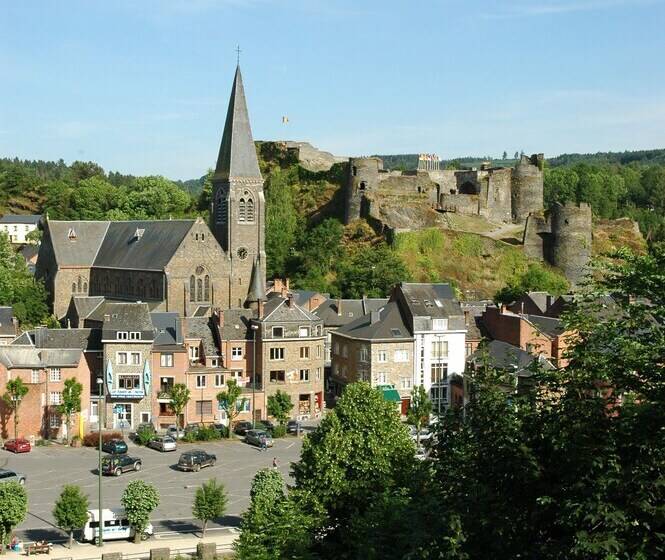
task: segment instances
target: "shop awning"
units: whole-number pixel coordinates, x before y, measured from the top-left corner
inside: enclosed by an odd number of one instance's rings
[[[384,400],[397,403],[401,402],[401,398],[398,391],[394,387],[389,385],[390,386],[379,386],[378,388],[382,391]]]

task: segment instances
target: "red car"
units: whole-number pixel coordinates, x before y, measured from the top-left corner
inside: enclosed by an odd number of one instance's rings
[[[6,441],[4,445],[4,449],[16,453],[25,453],[31,451],[31,446],[29,440],[22,438],[17,439],[11,439]]]

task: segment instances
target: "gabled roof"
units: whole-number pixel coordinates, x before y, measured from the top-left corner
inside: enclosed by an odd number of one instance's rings
[[[220,336],[222,340],[252,340],[253,336],[251,326],[251,320],[256,319],[256,315],[252,309],[229,309],[221,312],[223,315],[223,324],[219,328]]]
[[[0,223],[15,224],[19,224],[38,225],[42,219],[42,215],[26,215],[4,214],[0,219]]]
[[[92,266],[109,226],[109,221],[56,221],[48,220],[47,227],[57,262],[59,266]]]
[[[364,298],[362,299],[328,299],[312,312],[321,319],[326,327],[333,327],[345,325],[372,311],[376,311],[388,303],[388,298]]]
[[[186,319],[186,328],[185,337],[188,339],[200,339],[202,343],[204,350],[206,356],[218,356],[220,352],[216,340],[214,333],[215,326],[211,317],[191,317]]]
[[[259,169],[255,146],[253,141],[240,68],[238,65],[236,71],[228,107],[224,130],[215,171],[215,178],[227,180],[239,177],[261,179],[261,174]]]
[[[32,368],[55,367],[74,367],[78,365],[82,354],[80,349],[40,349],[24,346],[13,346],[0,346],[0,361],[6,368]]]
[[[76,310],[77,315],[80,322],[91,316],[94,311],[105,302],[105,296],[75,296],[71,299]]]
[[[161,271],[168,264],[183,240],[194,224],[194,220],[156,220],[154,221],[137,221],[111,222],[109,226],[94,263],[94,267],[127,269],[156,270]]]
[[[101,329],[80,328],[74,329],[57,329],[45,328],[39,330],[39,334],[35,331],[31,331],[30,335],[36,347],[40,348],[55,349],[76,349],[92,351],[101,351],[103,348],[101,341]]]
[[[525,318],[534,325],[543,333],[551,337],[557,336],[561,334],[565,331],[564,325],[560,319],[535,315],[524,315]]]
[[[547,310],[548,304],[548,300],[551,296],[546,292],[539,291],[537,292],[527,292],[524,297],[528,297],[539,310],[544,314]]]
[[[392,301],[377,311],[373,311],[341,327],[335,332],[352,338],[367,340],[383,340],[394,341],[413,340],[412,336],[402,314],[400,307],[397,302]]]
[[[183,345],[182,325],[178,314],[174,312],[152,312],[150,315],[153,326],[156,332],[153,346],[168,346]]]
[[[297,321],[320,321],[319,317],[296,304],[295,299],[292,299],[292,304],[288,305],[288,299],[276,294],[271,294],[264,307],[264,314],[261,321],[299,322]]]
[[[460,315],[461,312],[459,304],[454,299],[454,294],[450,285],[442,283],[438,284],[430,283],[402,283],[399,285],[409,310],[413,317],[424,317],[441,318]]]
[[[529,367],[535,360],[541,360],[546,368],[553,369],[552,364],[544,358],[540,358],[529,353],[516,346],[498,340],[494,340],[481,346],[469,357],[469,361],[473,363],[477,366],[481,366],[485,364],[499,370],[504,370],[518,374],[530,374]]]
[[[12,307],[2,306],[0,309],[0,336],[16,336],[16,328],[15,324],[13,320],[14,316]]]
[[[153,332],[153,326],[148,306],[146,303],[130,302],[125,303],[106,303],[104,309],[105,314],[103,328],[104,332],[111,331],[130,331]]]

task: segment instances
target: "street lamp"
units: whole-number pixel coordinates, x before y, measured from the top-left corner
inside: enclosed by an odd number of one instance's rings
[[[252,386],[252,427],[255,428],[255,424],[256,394],[256,335],[259,328],[258,324],[252,324],[251,328],[253,332],[253,361],[252,365],[253,369]]]
[[[102,431],[104,419],[104,409],[105,407],[103,391],[103,378],[98,376],[97,381],[99,398],[98,403],[98,430],[99,434],[98,447],[98,536],[98,546],[103,547],[103,529],[102,506],[102,446],[103,444]]]

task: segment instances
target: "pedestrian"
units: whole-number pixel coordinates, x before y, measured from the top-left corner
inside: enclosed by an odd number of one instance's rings
[[[265,434],[261,434],[260,439],[260,448],[262,452],[265,451],[267,451],[267,442]]]
[[[277,468],[278,466],[278,462],[277,457],[274,457],[272,462],[272,466],[273,468]]]

